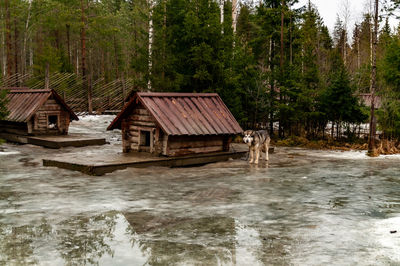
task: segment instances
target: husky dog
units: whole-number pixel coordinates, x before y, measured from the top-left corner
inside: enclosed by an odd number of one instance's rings
[[[243,140],[249,147],[249,156],[250,160],[249,163],[253,163],[258,164],[259,159],[260,157],[260,153],[265,150],[265,160],[268,161],[269,157],[268,153],[269,149],[270,137],[268,131],[266,130],[255,131],[251,130],[247,130],[242,134],[244,135]],[[255,159],[254,156],[254,152],[255,154]]]

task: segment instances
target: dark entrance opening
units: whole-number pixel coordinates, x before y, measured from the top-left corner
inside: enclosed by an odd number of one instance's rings
[[[150,147],[150,139],[151,141],[150,135],[151,137],[150,131],[140,131],[140,146]]]
[[[48,128],[51,129],[57,129],[58,127],[58,116],[56,115],[49,115],[48,118]]]

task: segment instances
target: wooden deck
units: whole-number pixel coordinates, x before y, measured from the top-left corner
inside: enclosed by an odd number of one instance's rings
[[[4,133],[0,133],[0,138],[12,142],[23,144],[29,144],[41,146],[46,148],[59,149],[65,147],[82,147],[96,145],[102,145],[106,144],[105,138],[101,138],[88,135],[72,134],[68,135],[50,136],[26,136],[11,134]]]
[[[133,153],[103,154],[99,153],[95,158],[90,158],[84,154],[72,157],[67,155],[62,155],[58,157],[49,159],[43,159],[43,165],[78,171],[90,175],[101,175],[130,167],[141,168],[153,166],[178,167],[200,165],[222,161],[226,161],[230,159],[236,159],[244,157],[246,155],[246,151],[240,150],[242,151],[235,151],[201,154],[178,157],[157,157],[149,155],[145,153]]]

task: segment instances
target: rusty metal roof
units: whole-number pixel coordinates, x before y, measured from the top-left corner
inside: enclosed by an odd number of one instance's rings
[[[218,94],[214,93],[153,93],[139,92],[126,104],[121,112],[108,127],[108,130],[121,127],[122,118],[128,116],[136,103],[141,102],[153,116],[158,124],[167,135],[209,135],[232,134],[237,134],[242,132],[241,127],[221,99]]]
[[[15,122],[28,122],[29,120],[35,113],[47,100],[52,95],[58,103],[59,102],[71,115],[71,120],[79,120],[75,113],[70,109],[64,101],[54,90],[47,89],[36,90],[25,88],[4,88],[8,90],[7,97],[8,102],[7,107],[9,113],[5,120]]]

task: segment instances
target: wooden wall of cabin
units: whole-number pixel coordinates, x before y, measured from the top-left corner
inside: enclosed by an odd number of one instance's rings
[[[6,121],[2,120],[4,121],[0,121],[0,133],[5,133],[21,135],[28,135],[28,132],[27,123],[22,123]]]
[[[28,133],[35,135],[52,135],[67,134],[68,132],[70,121],[70,116],[69,112],[64,109],[62,105],[61,105],[54,99],[51,96],[41,107],[35,114],[32,118],[28,123]],[[52,128],[49,124],[49,120],[53,116],[57,116],[57,126]]]
[[[130,115],[123,119],[122,124],[122,130],[123,152],[136,151],[140,151],[149,152],[157,155],[162,154],[162,144],[163,134],[161,129],[157,125],[155,120],[150,113],[142,104],[138,103],[132,111]],[[147,147],[138,144],[143,143],[143,135],[140,134],[145,131],[149,132],[151,145]]]
[[[168,143],[167,150],[166,152],[168,156],[178,156],[194,154],[209,153],[214,152],[229,151],[229,147],[231,142],[231,136],[217,135],[219,136],[168,136]]]

